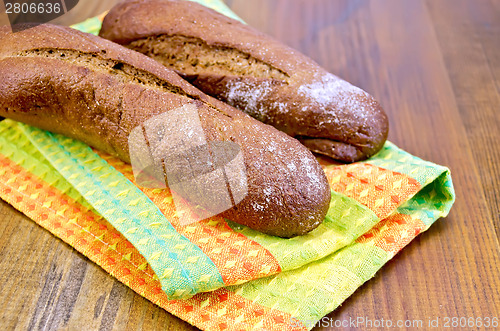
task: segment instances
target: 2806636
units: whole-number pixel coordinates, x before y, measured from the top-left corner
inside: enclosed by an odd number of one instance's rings
[[[458,317],[443,317],[443,328],[463,328],[467,327],[474,328],[495,328],[495,329],[499,327],[499,317]]]
[[[50,14],[54,13],[58,14],[62,12],[63,10],[61,1],[54,1],[52,2],[48,1],[36,3],[30,2],[5,2],[5,8],[7,14]]]
[[[79,0],[6,0],[0,0],[0,8],[5,8],[5,13],[8,17],[11,28],[13,32],[16,32],[31,28],[39,24],[47,23],[65,14],[76,6],[79,2]]]

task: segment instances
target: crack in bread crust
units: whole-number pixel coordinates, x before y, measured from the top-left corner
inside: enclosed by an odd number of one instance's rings
[[[112,74],[121,81],[127,83],[135,83],[150,88],[158,89],[179,95],[184,97],[202,102],[211,108],[228,117],[232,117],[230,115],[208,103],[202,100],[197,95],[190,95],[180,88],[169,83],[144,70],[139,69],[127,63],[117,60],[105,58],[96,53],[86,53],[70,49],[42,48],[23,51],[13,55],[17,57],[38,57],[61,60],[78,65],[87,67],[96,71],[103,71]]]
[[[271,65],[235,48],[224,46],[217,46],[209,45],[203,40],[199,38],[180,35],[160,35],[139,39],[131,42],[126,47],[138,51],[151,57],[168,67],[180,72],[184,75],[192,75],[207,74],[217,76],[244,76],[285,81],[289,80],[289,75],[281,70],[276,68]]]

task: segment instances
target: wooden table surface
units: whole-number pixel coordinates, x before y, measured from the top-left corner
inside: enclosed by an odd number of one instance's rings
[[[418,237],[328,317],[342,321],[362,317],[373,320],[422,320],[424,324],[439,317],[441,327],[446,318],[460,317],[479,319],[500,317],[500,264],[499,245],[500,223],[500,39],[500,1],[496,0],[406,0],[227,0],[230,7],[247,22],[310,56],[332,72],[373,94],[385,108],[390,118],[390,140],[410,153],[450,168],[458,198],[449,216],[436,222],[429,230]],[[0,200],[0,329],[71,330],[196,330],[192,326],[171,315],[130,290],[73,249]],[[108,9],[115,1],[84,0],[66,16],[57,19],[60,24],[71,24]]]

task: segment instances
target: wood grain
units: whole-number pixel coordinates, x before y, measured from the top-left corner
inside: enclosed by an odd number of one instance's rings
[[[391,122],[390,140],[414,155],[450,167],[458,200],[448,217],[440,220],[416,239],[335,311],[328,316],[330,323],[363,317],[372,320],[422,320],[425,327],[430,319],[453,317],[500,317],[500,246],[500,147],[500,42],[500,2],[493,0],[429,0],[411,1],[389,0],[226,0],[230,7],[248,23],[307,54],[329,70],[372,93],[385,107]],[[196,329],[147,301],[118,282],[97,266],[0,200],[0,324],[3,329],[178,330]],[[72,24],[108,9],[114,1],[80,1],[79,7],[58,19],[60,24]],[[334,330],[327,326],[316,330]]]

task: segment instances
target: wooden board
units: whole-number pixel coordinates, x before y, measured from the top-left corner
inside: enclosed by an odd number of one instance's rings
[[[425,1],[377,0],[227,0],[230,7],[248,23],[307,54],[329,70],[363,88],[379,99],[389,115],[391,123],[390,140],[414,155],[450,167],[457,195],[457,201],[449,216],[436,222],[429,231],[423,233],[356,292],[338,309],[326,317],[318,330],[332,330],[336,320],[347,325],[344,329],[356,329],[349,321],[361,318],[373,321],[422,323],[422,329],[427,329],[429,321],[438,319],[441,327],[447,318],[460,317],[479,319],[500,317],[500,250],[499,246],[500,224],[500,133],[500,2],[495,0],[429,0]],[[97,266],[5,203],[0,200],[0,323],[2,329],[179,330],[196,329],[147,301],[108,275]],[[72,24],[108,9],[115,1],[81,0],[77,8],[57,20],[61,24]],[[367,329],[361,323],[357,329]]]

